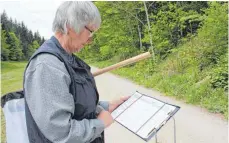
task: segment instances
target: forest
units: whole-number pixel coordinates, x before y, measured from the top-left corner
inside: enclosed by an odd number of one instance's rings
[[[45,41],[44,37],[40,36],[39,32],[38,31],[34,33],[30,30],[27,27],[24,23],[25,22],[19,22],[15,19],[14,21],[13,19],[8,17],[6,12],[4,11],[1,15],[1,61],[21,61],[28,60],[30,57],[39,46]]]

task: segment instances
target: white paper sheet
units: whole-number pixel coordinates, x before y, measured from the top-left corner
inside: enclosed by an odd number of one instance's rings
[[[111,114],[114,119],[116,118],[124,111],[132,104],[137,100],[138,100],[138,97],[139,99],[142,95],[136,92],[135,94],[130,97],[127,101],[122,104],[111,113],[113,114]]]

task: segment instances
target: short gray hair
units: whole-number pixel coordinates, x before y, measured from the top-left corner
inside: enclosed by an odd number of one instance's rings
[[[91,24],[96,26],[97,30],[100,26],[101,22],[101,17],[99,12],[97,8],[92,2],[88,1],[66,1],[61,4],[57,10],[56,13],[53,23],[53,27],[52,28],[53,32],[60,32],[64,34],[68,33],[67,32],[67,25],[78,33],[82,31],[82,30],[85,26]]]

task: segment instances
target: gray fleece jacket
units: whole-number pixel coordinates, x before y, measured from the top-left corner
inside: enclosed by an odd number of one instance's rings
[[[73,96],[69,92],[69,86],[71,82],[70,76],[67,71],[63,63],[56,57],[52,55],[48,54],[41,54],[32,60],[26,71],[25,76],[25,81],[24,85],[26,94],[26,100],[30,111],[38,127],[45,137],[52,142],[57,143],[88,143],[99,137],[105,128],[104,124],[101,120],[97,119],[84,119],[80,121],[75,120],[70,118],[73,113],[74,115],[74,103]],[[108,110],[109,104],[105,101],[100,101],[98,106],[102,106],[106,110]]]

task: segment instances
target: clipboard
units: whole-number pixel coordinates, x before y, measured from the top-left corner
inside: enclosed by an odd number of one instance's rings
[[[179,106],[173,105],[162,101],[150,96],[141,93],[137,91],[133,94],[132,94],[130,98],[116,108],[111,114],[115,121],[117,122],[145,141],[148,142],[154,135],[155,137],[157,133],[161,128],[161,127],[165,125],[170,118],[174,116],[174,115],[180,108]]]

